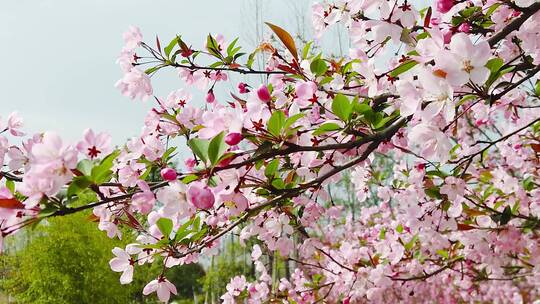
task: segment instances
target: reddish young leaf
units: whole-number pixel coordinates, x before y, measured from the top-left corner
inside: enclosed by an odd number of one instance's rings
[[[280,27],[267,22],[265,22],[272,30],[286,47],[297,61],[298,61],[298,55],[296,46],[293,37],[286,31]]]
[[[432,9],[433,8],[429,7],[426,13],[426,15],[424,21],[424,27],[430,27],[431,18],[432,14]]]
[[[158,36],[156,34],[156,44],[157,48],[160,53],[162,52],[160,41]]]
[[[94,213],[90,214],[87,218],[88,221],[93,222],[99,222],[100,218],[94,214],[92,214]]]
[[[7,198],[3,198],[1,199],[0,200],[0,206],[1,208],[14,209],[23,209],[26,207],[20,201],[14,198],[9,199]]]
[[[284,71],[292,74],[296,74],[298,72],[296,71],[290,67],[286,65],[281,64],[277,66],[277,68]]]
[[[459,231],[465,231],[475,229],[476,227],[465,224],[458,223],[457,226]]]

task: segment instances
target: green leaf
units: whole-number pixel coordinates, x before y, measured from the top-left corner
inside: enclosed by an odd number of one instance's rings
[[[384,240],[385,239],[386,229],[384,226],[380,231],[379,235],[379,239],[382,240]]]
[[[399,234],[403,233],[404,229],[402,225],[403,224],[399,224],[396,228],[396,232],[401,233]]]
[[[326,63],[323,59],[317,58],[311,62],[310,67],[311,72],[315,74],[317,76],[323,75],[328,69],[328,67]]]
[[[437,199],[441,199],[442,197],[440,193],[440,191],[439,187],[435,186],[433,187],[429,187],[431,188],[424,189],[425,194],[430,197],[433,198]]]
[[[488,9],[485,14],[486,17],[490,17],[501,4],[502,3],[496,3],[492,5],[488,8]]]
[[[446,178],[448,176],[445,173],[439,170],[431,170],[426,172],[426,175],[431,176],[437,176],[441,178],[442,179]]]
[[[471,6],[473,7],[469,7],[459,12],[460,15],[466,18],[470,17],[476,12],[481,11],[481,8],[476,6]]]
[[[6,180],[5,184],[8,189],[9,189],[11,193],[15,193],[15,184],[13,180],[6,179]]]
[[[113,163],[116,158],[120,153],[120,150],[115,150],[110,154],[103,159],[98,166],[94,166],[91,171],[91,179],[94,183],[99,184],[106,182],[110,179],[113,173],[111,170]]]
[[[404,245],[404,246],[407,251],[412,249],[414,245],[418,239],[418,235],[416,234],[411,240]]]
[[[234,56],[235,52],[236,54],[235,50],[239,50],[239,48],[235,49],[235,46],[239,38],[235,38],[229,45],[227,48],[227,55],[230,56]]]
[[[179,37],[177,36],[170,41],[170,42],[164,49],[165,54],[167,58],[170,58],[170,54],[176,45],[177,45]]]
[[[169,238],[173,228],[173,223],[171,219],[167,218],[160,218],[156,223],[157,226],[165,238]]]
[[[416,63],[418,62],[411,60],[410,60],[403,63],[391,71],[389,74],[392,78],[395,78],[401,74],[411,69],[418,64]]]
[[[177,231],[175,236],[175,240],[178,241],[182,240],[182,239],[190,233],[191,233],[191,230],[188,229],[193,223],[195,219],[196,218],[191,218],[183,224],[180,227]]]
[[[274,159],[267,164],[265,170],[265,176],[271,179],[274,177],[279,165],[279,159],[275,158],[277,159]]]
[[[162,160],[164,162],[168,162],[170,158],[172,158],[171,154],[176,150],[176,147],[172,147],[168,148],[164,154],[163,153]]]
[[[210,161],[212,165],[216,165],[221,157],[227,149],[227,145],[224,141],[224,132],[221,132],[210,141],[208,148],[208,156]]]
[[[534,185],[533,176],[530,176],[524,180],[522,182],[524,190],[529,191],[533,190],[534,189]]]
[[[305,113],[298,113],[286,119],[286,120],[284,124],[283,129],[286,130],[296,122],[296,121],[305,116]]]
[[[163,67],[165,65],[158,65],[153,67],[152,67],[145,70],[145,72],[148,76],[149,75],[157,71]]]
[[[511,220],[512,216],[512,211],[510,206],[506,206],[501,215],[500,220],[500,225],[505,225]]]
[[[390,115],[392,116],[383,117],[374,124],[374,128],[377,129],[382,127],[386,125],[386,123],[390,121],[396,117],[395,115]]]
[[[361,103],[356,102],[354,105],[353,110],[354,108],[354,112],[364,115],[366,115],[366,113],[370,113],[374,111],[373,110],[370,105],[369,105],[365,103]]]
[[[497,57],[489,60],[488,61],[485,66],[493,73],[497,72],[504,64],[504,63],[503,59]]]
[[[332,112],[343,121],[348,121],[352,111],[352,105],[347,97],[341,94],[337,94],[334,98],[333,102],[332,103]]]
[[[449,257],[449,255],[447,251],[442,249],[441,250],[437,250],[436,253],[442,256],[443,258],[448,259]]]
[[[277,137],[279,136],[283,127],[285,123],[286,117],[283,111],[278,110],[273,112],[267,124],[268,130],[271,134]]]
[[[338,125],[339,124],[329,122],[331,123],[325,123],[319,126],[313,133],[313,135],[317,136],[325,133],[328,132],[339,130],[342,128]]]
[[[74,177],[69,186],[67,190],[66,196],[69,198],[77,194],[83,190],[89,187],[92,183],[87,176],[77,176],[75,177]]]
[[[207,37],[207,44],[206,46],[209,53],[216,57],[220,59],[223,59],[223,57],[220,51],[219,50],[219,46],[216,40],[209,34]]]
[[[306,43],[303,49],[302,56],[303,59],[306,59],[308,57],[311,46],[313,42],[311,41],[307,43]]]
[[[198,179],[198,176],[194,174],[192,174],[185,176],[182,180],[182,181],[184,184],[188,184]]]
[[[82,159],[77,165],[77,169],[82,173],[85,175],[90,175],[93,165],[92,161],[91,161],[87,159]]]
[[[285,188],[285,184],[283,180],[281,178],[277,178],[273,180],[271,184],[273,184],[271,185],[277,189],[283,189]]]
[[[536,96],[540,96],[540,80],[537,80],[535,86],[535,94]]]
[[[199,157],[205,164],[208,160],[208,155],[209,141],[204,139],[195,138],[188,140],[188,145],[198,158]]]
[[[493,176],[490,171],[483,171],[479,176],[479,180],[486,184],[491,183]]]
[[[477,96],[476,95],[468,94],[470,95],[466,95],[461,99],[460,99],[456,105],[457,106],[459,106],[463,104],[467,101],[472,100],[477,98]]]

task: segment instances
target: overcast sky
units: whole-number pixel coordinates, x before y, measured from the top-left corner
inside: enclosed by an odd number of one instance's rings
[[[128,137],[138,134],[145,114],[153,103],[128,100],[119,93],[114,84],[121,74],[115,60],[123,44],[121,34],[131,25],[140,26],[146,41],[153,41],[156,34],[166,43],[177,34],[181,34],[185,40],[200,46],[208,33],[222,33],[228,38],[239,36],[246,43],[253,41],[255,20],[257,16],[254,6],[255,0],[238,0],[234,1],[212,0],[185,1],[177,0],[25,0],[7,1],[0,2],[0,58],[3,62],[0,77],[0,114],[4,119],[11,111],[18,110],[25,121],[26,129],[32,131],[53,130],[71,141],[79,139],[85,128],[90,127],[98,131],[107,131],[112,134],[115,143],[120,143]],[[259,21],[269,21],[295,31],[295,16],[306,10],[310,1],[296,0],[295,4],[289,0],[259,1],[264,5]],[[166,96],[169,92],[182,86],[175,73],[171,71],[153,79],[155,95]]]

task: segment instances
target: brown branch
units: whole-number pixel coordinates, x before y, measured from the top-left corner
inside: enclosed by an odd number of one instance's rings
[[[458,257],[458,258],[451,260],[449,263],[442,267],[431,273],[427,273],[423,275],[419,276],[414,276],[405,278],[395,277],[389,276],[390,279],[396,281],[404,281],[402,282],[417,280],[424,280],[428,278],[436,275],[452,267],[455,263],[455,262],[459,261],[463,259],[463,257]]]
[[[190,65],[181,64],[173,62],[175,63],[169,63],[166,65],[174,67],[185,68],[192,70],[202,70],[223,71],[227,71],[234,72],[242,74],[259,74],[267,75],[276,74],[285,75],[289,73],[283,71],[272,71],[256,70],[236,68],[224,67],[213,67],[199,66],[194,64]]]
[[[514,89],[520,85],[524,82],[536,75],[540,70],[540,65],[537,65],[535,68],[530,70],[523,78],[516,82],[508,86],[501,92],[497,94],[491,96],[490,101],[495,101],[499,99],[506,94]]]
[[[522,15],[515,19],[506,26],[500,31],[488,39],[488,44],[492,47],[507,36],[509,34],[514,31],[519,29],[523,23],[538,11],[540,10],[540,2],[536,2],[530,6],[521,10],[522,11]]]

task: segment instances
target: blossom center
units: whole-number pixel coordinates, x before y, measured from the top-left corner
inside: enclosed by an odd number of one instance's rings
[[[470,60],[464,60],[463,63],[463,67],[462,69],[468,73],[470,73],[473,69],[474,67],[472,65]]]

